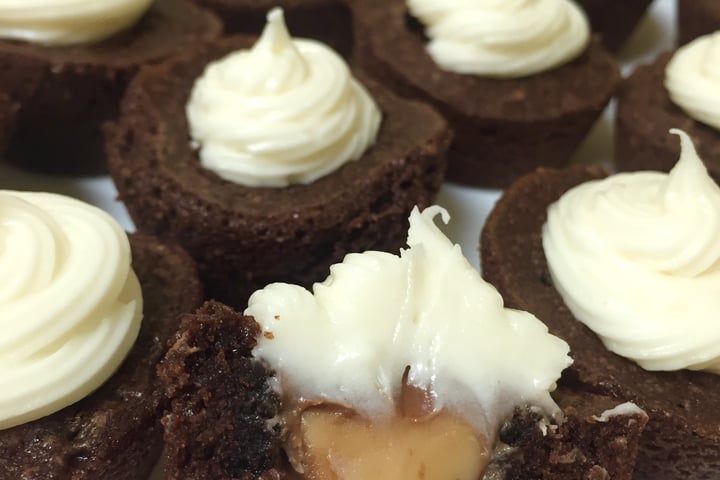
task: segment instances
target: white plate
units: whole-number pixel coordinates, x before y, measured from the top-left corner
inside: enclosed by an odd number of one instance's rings
[[[79,178],[39,175],[26,172],[0,163],[0,189],[48,191],[66,194],[87,201],[104,209],[113,215],[127,230],[132,231],[134,227],[124,207],[116,201],[116,191],[109,177]],[[444,228],[450,238],[461,245],[464,253],[474,266],[479,267],[478,247],[480,231],[487,216],[501,192],[464,187],[447,183],[442,188],[437,203],[448,209],[452,217],[450,224]],[[673,47],[675,36],[675,0],[656,0],[648,14],[623,51],[623,71],[627,72],[634,64],[651,59],[659,52]],[[610,105],[575,156],[574,161],[578,163],[598,163],[609,164],[612,158],[612,145],[614,105]],[[163,478],[158,471],[152,478],[157,479]]]

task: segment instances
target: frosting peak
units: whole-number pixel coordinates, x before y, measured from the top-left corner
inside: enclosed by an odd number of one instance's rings
[[[281,9],[274,9],[268,15],[268,22],[259,40],[251,49],[235,52],[209,65],[196,82],[186,108],[191,136],[200,148],[200,158],[203,165],[227,180],[248,186],[280,187],[295,183],[309,183],[335,170],[346,162],[358,159],[375,140],[380,124],[380,111],[364,87],[352,77],[343,59],[326,46],[313,40],[291,39],[284,22]]]
[[[307,63],[293,42],[283,19],[282,10],[274,9],[268,15],[268,23],[257,42],[248,52],[235,52],[228,58],[241,58],[245,56],[246,62],[255,68],[249,69],[229,68],[224,71],[228,76],[227,80],[239,90],[249,95],[266,95],[291,89],[300,85],[307,80],[310,70]]]
[[[549,209],[547,222],[543,230],[543,245],[555,286],[574,316],[598,334],[609,350],[632,359],[648,370],[703,369],[720,373],[720,334],[715,317],[720,305],[720,190],[710,177],[687,135],[679,130],[671,130],[681,138],[682,152],[680,160],[670,173],[650,172],[623,173],[577,186],[569,191]]]
[[[430,55],[441,68],[461,74],[473,74],[495,77],[522,77],[549,70],[574,59],[585,49],[590,37],[589,25],[581,9],[573,1],[563,0],[407,0],[410,13],[424,23],[430,41],[427,48]]]
[[[149,8],[153,0],[0,0],[0,38],[6,38],[56,46],[93,43],[101,41],[135,24]]]
[[[720,32],[695,39],[683,47],[679,48],[667,65],[666,70],[665,85],[672,101],[686,112],[691,117],[716,129],[720,129]]]
[[[3,280],[0,284],[0,429],[8,428],[49,415],[85,397],[107,380],[121,363],[131,348],[139,331],[142,314],[142,297],[138,280],[130,267],[130,249],[126,234],[109,215],[96,208],[71,198],[53,194],[0,191],[0,276]]]

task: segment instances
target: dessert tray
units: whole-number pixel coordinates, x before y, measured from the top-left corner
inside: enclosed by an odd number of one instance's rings
[[[124,207],[116,199],[116,190],[109,176],[83,178],[42,175],[21,170],[0,162],[0,189],[47,191],[59,193],[75,197],[96,205],[109,212],[130,232],[135,229]],[[475,267],[479,266],[478,241],[483,223],[501,192],[496,190],[486,190],[445,183],[436,202],[447,209],[452,217],[450,224],[442,227],[450,238],[461,246],[464,254]],[[657,53],[672,48],[675,37],[675,0],[656,0],[643,21],[621,53],[623,72],[627,73],[636,64],[653,58]],[[609,165],[612,158],[614,104],[612,102],[572,160],[578,163],[596,163]],[[158,471],[152,478],[162,479],[162,474]]]

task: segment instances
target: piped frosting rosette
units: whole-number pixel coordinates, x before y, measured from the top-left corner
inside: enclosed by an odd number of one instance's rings
[[[441,69],[458,73],[497,77],[522,77],[549,70],[574,59],[586,48],[590,37],[590,30],[588,22],[579,6],[568,0],[406,0],[410,13],[426,26],[426,34],[430,40],[427,47],[429,54]]]
[[[53,413],[85,397],[107,380],[121,363],[134,343],[140,328],[143,302],[139,282],[131,268],[129,243],[125,233],[109,215],[80,201],[55,194],[0,191],[0,289],[0,429],[6,429]]]
[[[358,159],[375,140],[381,119],[379,110],[365,88],[351,76],[350,71],[342,58],[326,46],[314,40],[291,39],[284,22],[281,10],[275,9],[268,14],[268,22],[262,35],[252,49],[235,52],[209,65],[195,84],[187,108],[191,137],[198,146],[202,165],[227,180],[247,186],[280,187],[296,183],[309,183],[335,170],[348,161]]]
[[[707,35],[699,38],[679,49],[673,56],[666,68],[665,85],[672,101],[694,119],[720,130],[720,31],[711,35]]]
[[[543,230],[543,243],[554,285],[575,317],[594,331],[611,351],[633,360],[647,370],[703,369],[720,374],[720,330],[716,324],[720,303],[720,189],[709,176],[685,132],[673,130],[681,138],[682,152],[680,160],[670,173],[650,172],[624,173],[585,183],[570,190],[549,209],[547,222]]]
[[[0,38],[13,39],[48,45],[67,45],[95,43],[134,25],[149,8],[153,0],[0,0]]]

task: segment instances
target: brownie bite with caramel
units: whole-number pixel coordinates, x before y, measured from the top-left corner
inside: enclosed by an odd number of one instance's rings
[[[158,372],[171,405],[164,419],[168,478],[363,478],[452,478],[461,480],[535,478],[574,479],[582,478],[631,479],[637,443],[647,418],[644,412],[631,403],[621,405],[604,395],[586,395],[587,402],[575,409],[576,396],[570,391],[549,392],[569,361],[566,344],[548,333],[543,324],[526,312],[504,309],[498,293],[484,281],[433,223],[434,215],[448,216],[439,206],[411,212],[408,249],[397,255],[373,251],[350,255],[332,267],[329,278],[308,291],[296,285],[274,284],[254,293],[243,315],[213,301],[185,318]]]

